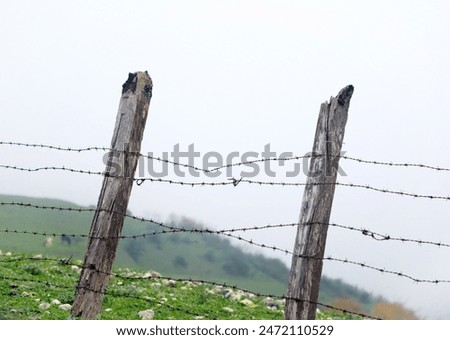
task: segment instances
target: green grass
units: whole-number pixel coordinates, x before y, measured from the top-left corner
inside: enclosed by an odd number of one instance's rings
[[[177,233],[168,233],[144,238],[120,240],[115,263],[119,267],[135,268],[143,270],[153,268],[166,276],[179,277],[190,277],[234,284],[245,288],[273,294],[282,294],[285,289],[288,270],[280,260],[267,259],[259,255],[247,254],[230,243],[226,238],[211,234]],[[72,212],[5,205],[0,208],[0,230],[7,230],[27,231],[50,234],[88,234],[93,215],[93,212]],[[87,245],[87,239],[80,237],[72,238],[71,244],[63,243],[59,236],[54,237],[51,247],[44,246],[45,236],[19,233],[3,232],[0,238],[0,249],[4,251],[37,253],[47,256],[70,257],[83,260]],[[22,202],[35,205],[77,208],[85,208],[66,201],[18,196],[0,195],[0,202]],[[124,224],[122,235],[126,236],[163,231],[164,229],[154,223],[142,222],[127,218]],[[224,268],[227,264],[232,267],[237,263],[245,263],[241,271],[230,275]],[[176,262],[180,256],[186,263]],[[276,269],[272,274],[266,271]]]
[[[226,237],[208,233],[202,234],[185,232],[183,233],[168,233],[120,240],[115,261],[115,268],[128,268],[135,270],[146,271],[150,268],[159,272],[164,276],[182,279],[188,278],[224,283],[264,294],[283,295],[286,291],[289,270],[286,265],[278,259],[268,258],[256,253],[251,254],[230,243]],[[46,236],[39,234],[88,234],[94,212],[60,211],[56,209],[44,209],[7,205],[0,205],[0,250],[4,253],[9,251],[15,253],[41,254],[46,257],[71,258],[75,260],[83,260],[87,245],[87,239],[82,237],[71,238],[71,244],[64,243],[60,236],[52,237],[52,245],[45,245]],[[344,296],[352,298],[360,302],[367,313],[378,300],[369,293],[340,281],[322,277],[319,301],[328,304],[338,297]],[[66,201],[51,199],[4,195],[0,195],[0,202],[18,202],[46,207],[86,208]],[[157,233],[165,230],[156,224],[126,218],[122,232],[124,236]],[[192,222],[185,221],[184,223],[169,223],[174,226],[186,228],[200,226]],[[20,233],[22,231],[34,232],[38,235]]]
[[[114,272],[120,277],[112,277],[99,319],[130,320],[141,319],[138,312],[150,309],[154,312],[154,319],[165,320],[173,319],[177,320],[194,319],[276,320],[283,319],[283,306],[282,301],[271,302],[278,305],[278,309],[269,309],[267,297],[259,297],[236,290],[232,290],[237,299],[225,296],[230,289],[221,286],[180,281],[170,282],[162,278],[143,278],[144,272],[127,269],[118,269]],[[28,319],[37,320],[71,319],[70,311],[61,310],[58,305],[51,302],[57,300],[62,304],[72,304],[79,274],[73,263],[69,264],[55,258],[31,258],[27,256],[14,254],[10,256],[0,256],[0,319]],[[317,319],[347,319],[352,317],[340,313],[323,311],[317,315]],[[251,300],[251,305],[246,305],[241,301]],[[47,309],[41,309],[44,303],[50,304]],[[79,266],[81,262],[74,262]]]

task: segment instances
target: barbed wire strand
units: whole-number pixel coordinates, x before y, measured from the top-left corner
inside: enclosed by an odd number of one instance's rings
[[[298,223],[292,223],[270,224],[260,226],[244,227],[230,227],[223,229],[212,229],[200,227],[193,227],[185,228],[172,226],[155,220],[137,216],[127,213],[123,216],[138,221],[151,223],[163,228],[170,230],[184,231],[185,230],[203,230],[207,233],[209,229],[214,232],[238,232],[255,231],[264,229],[268,229],[290,227],[295,227],[299,225]],[[395,237],[385,234],[381,234],[366,228],[358,227],[354,227],[346,225],[333,223],[328,223],[329,226],[345,229],[351,231],[360,232],[364,235],[372,238],[377,241],[397,241],[415,243],[419,245],[432,245],[440,247],[450,247],[450,244],[439,241],[432,241],[408,238],[404,237]],[[106,209],[86,208],[80,208],[38,205],[30,203],[18,202],[0,202],[0,206],[16,206],[28,208],[45,209],[68,212],[94,212],[98,210],[112,213],[116,213],[115,211]],[[63,233],[57,234],[50,232],[41,232],[17,230],[9,228],[0,230],[0,232],[6,232],[30,234],[45,236],[54,236],[89,237],[89,234],[83,234]],[[135,238],[146,237],[148,233],[137,234],[137,235],[121,236],[118,238]],[[327,223],[315,222],[311,222],[310,225],[324,225]],[[155,235],[156,231],[151,231],[149,235]]]
[[[270,162],[274,161],[283,162],[322,156],[319,154],[308,153],[302,156],[276,157],[260,158],[258,159],[228,164],[209,169],[202,168],[191,165],[178,162],[174,162],[170,160],[143,154],[139,152],[132,152],[105,147],[91,146],[82,148],[62,147],[50,145],[28,143],[0,141],[0,145],[15,146],[38,148],[42,148],[60,151],[78,152],[78,153],[86,151],[102,151],[126,153],[133,154],[138,156],[183,167],[189,168],[206,173],[214,172],[222,169],[263,162]],[[335,157],[342,159],[368,164],[384,166],[399,167],[414,167],[446,172],[450,172],[450,168],[443,167],[411,162],[412,163],[404,162],[380,161],[367,160],[355,157],[341,155]]]
[[[103,240],[108,239],[131,239],[148,238],[154,236],[172,233],[184,233],[213,234],[221,235],[228,233],[232,233],[240,231],[244,232],[251,231],[256,231],[264,229],[274,228],[297,227],[299,223],[285,223],[287,224],[269,225],[250,227],[213,230],[214,229],[202,229],[192,228],[186,229],[179,227],[171,227],[165,226],[170,230],[153,231],[142,233],[129,235],[113,236],[94,236],[90,238]],[[427,245],[450,248],[450,244],[439,241],[430,241],[418,239],[414,239],[403,237],[395,237],[385,234],[381,234],[370,230],[366,228],[355,227],[333,223],[328,223],[329,226],[345,229],[351,231],[358,232],[376,241],[397,241],[405,243],[415,243],[418,245]],[[13,228],[0,229],[0,233],[20,234],[49,237],[89,238],[90,234],[61,233],[27,230],[21,230]],[[309,225],[328,225],[325,223],[313,222]]]
[[[186,229],[179,227],[174,227],[164,226],[170,230],[155,231],[153,230],[149,232],[131,235],[111,236],[97,236],[91,238],[95,239],[111,239],[115,238],[120,239],[133,239],[146,238],[154,236],[172,233],[183,233],[214,234],[221,235],[227,233],[231,233],[240,231],[244,232],[251,231],[256,231],[264,229],[275,228],[296,227],[299,223],[285,223],[287,224],[269,225],[239,228],[221,229],[217,230],[211,229],[202,229],[192,228]],[[381,234],[370,230],[366,228],[355,227],[333,223],[327,223],[313,222],[309,225],[326,225],[360,233],[364,236],[370,237],[376,241],[398,241],[406,243],[415,243],[418,245],[429,245],[450,248],[450,244],[442,242],[431,241],[401,237],[395,237],[385,234]],[[20,234],[29,235],[50,237],[90,238],[90,234],[61,233],[27,230],[21,230],[13,228],[0,229],[0,233]]]
[[[376,161],[370,160],[366,160],[359,158],[348,156],[343,155],[339,157],[342,159],[354,161],[356,162],[382,166],[399,167],[420,168],[433,170],[445,172],[450,172],[450,168],[441,167],[418,163],[412,163],[404,162],[402,163],[398,162]]]
[[[438,279],[434,280],[426,279],[419,279],[407,274],[401,272],[373,266],[365,263],[351,260],[338,258],[331,256],[320,257],[294,253],[286,249],[283,249],[278,247],[255,242],[252,240],[245,239],[240,236],[238,236],[226,233],[223,233],[222,235],[239,240],[239,241],[265,249],[269,249],[291,255],[296,257],[315,260],[320,261],[326,260],[328,261],[354,265],[363,268],[372,270],[377,271],[383,274],[390,274],[396,276],[405,278],[410,280],[416,283],[431,283],[435,284],[446,283],[450,283],[450,279],[443,279],[445,280]]]
[[[340,224],[332,223],[312,222],[308,224],[315,225],[326,225],[339,228],[344,229],[351,231],[359,232],[363,235],[371,238],[377,241],[398,241],[408,243],[415,243],[419,245],[430,245],[440,247],[445,247],[450,248],[450,244],[445,242],[437,241],[429,241],[425,240],[408,238],[404,237],[397,237],[391,236],[387,234],[383,234],[370,230],[366,228],[356,227]]]
[[[450,196],[419,194],[397,190],[384,189],[375,187],[370,185],[355,184],[351,183],[333,182],[303,183],[301,182],[283,182],[250,180],[242,178],[238,180],[234,178],[229,179],[228,181],[206,182],[196,182],[180,181],[167,179],[148,177],[144,177],[140,178],[132,178],[138,186],[142,185],[144,182],[165,183],[191,187],[198,186],[228,186],[232,185],[236,187],[240,183],[257,184],[255,185],[290,187],[305,186],[309,185],[311,186],[330,185],[364,189],[389,194],[425,199],[450,201]],[[14,166],[4,165],[0,165],[0,168],[16,170],[20,171],[33,172],[48,170],[53,170],[68,171],[74,173],[93,175],[99,175],[117,178],[129,178],[131,177],[118,176],[114,176],[106,172],[101,172],[95,171],[74,169],[65,167],[51,167],[25,168]]]
[[[227,229],[221,229],[217,230],[200,227],[191,227],[187,228],[172,226],[152,219],[136,216],[131,214],[125,213],[124,216],[131,219],[141,222],[146,222],[154,224],[164,229],[180,231],[188,230],[202,230],[205,232],[232,232],[268,229],[277,228],[290,227],[298,225],[298,223],[270,224],[259,226],[237,228],[235,227],[231,227]],[[47,206],[21,202],[0,202],[0,206],[16,206],[26,208],[31,208],[67,212],[92,212],[101,211],[111,213],[119,213],[115,211],[107,209],[85,208],[62,207],[56,206]],[[26,231],[25,234],[35,234],[43,236],[62,236],[85,237],[89,237],[89,234],[83,234],[63,233],[59,234],[51,232],[44,232]],[[146,233],[143,234],[119,237],[120,238],[132,238],[145,237]],[[23,231],[7,228],[2,231],[5,232],[15,232],[20,233]]]
[[[202,231],[206,233],[211,232],[216,233],[227,232],[231,233],[241,231],[245,232],[250,231],[266,229],[289,227],[297,226],[298,223],[266,224],[268,225],[248,227],[232,227],[225,229],[220,229],[216,230],[202,227],[191,227],[187,228],[172,226],[152,219],[136,216],[131,214],[125,213],[124,216],[131,219],[141,222],[146,222],[154,224],[159,227],[170,230],[179,231]],[[107,209],[85,208],[62,207],[58,206],[47,206],[21,202],[0,202],[0,206],[16,206],[26,208],[31,208],[56,211],[69,212],[92,212],[101,211],[111,213],[117,213],[116,211]],[[12,228],[5,228],[7,229],[0,230],[0,232],[5,232],[31,234],[43,236],[55,236],[89,237],[89,234],[60,233],[48,232],[40,232],[19,230]],[[106,237],[97,237],[100,238],[135,238],[146,237],[148,233],[138,234],[138,235]],[[149,235],[154,235],[154,230]]]
[[[299,223],[290,223],[270,224],[258,226],[244,227],[231,227],[220,229],[215,229],[200,227],[190,227],[186,228],[169,225],[155,220],[137,216],[126,213],[124,216],[140,222],[146,222],[154,224],[159,227],[175,232],[185,232],[212,233],[216,234],[253,231],[268,229],[292,227],[298,227]],[[400,236],[396,237],[386,234],[382,234],[364,227],[356,227],[342,224],[332,223],[310,222],[309,225],[326,225],[360,233],[377,241],[398,241],[402,242],[415,243],[419,245],[430,245],[440,247],[446,247],[450,248],[450,244],[440,241],[433,241],[409,238]],[[0,206],[17,206],[27,208],[44,209],[69,212],[94,212],[99,210],[95,208],[79,208],[52,206],[36,205],[31,203],[17,202],[0,202]],[[31,230],[20,230],[10,227],[0,229],[0,232],[5,233],[30,234],[31,235],[61,237],[67,236],[71,237],[88,238],[88,234],[63,233],[45,232],[46,231],[39,232]],[[99,239],[116,238],[123,239],[133,239],[142,238],[167,233],[163,231],[155,231],[153,230],[149,232],[131,235],[126,235],[110,237],[96,237]],[[116,213],[115,211],[106,209],[99,209],[101,211],[112,213]]]
[[[245,239],[239,235],[235,235],[230,233],[221,233],[219,234],[239,241],[245,243],[264,249],[268,249],[284,253],[286,255],[291,255],[295,257],[315,260],[320,261],[325,261],[335,262],[354,265],[359,267],[376,271],[383,274],[388,274],[408,279],[416,283],[434,283],[432,284],[450,283],[450,280],[444,279],[420,279],[416,278],[411,275],[402,273],[402,272],[374,266],[365,263],[347,259],[338,258],[331,256],[320,257],[307,255],[303,254],[298,254],[288,250],[280,248],[274,245],[267,245],[263,243],[256,242],[251,239]],[[184,231],[188,233],[188,230]],[[213,234],[215,233],[209,232],[207,232]],[[195,232],[200,232],[198,231],[192,231]]]

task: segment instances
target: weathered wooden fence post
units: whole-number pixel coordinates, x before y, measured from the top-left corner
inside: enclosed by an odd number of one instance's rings
[[[109,282],[109,277],[115,257],[116,250],[121,233],[135,174],[135,170],[137,165],[152,92],[152,81],[147,72],[129,73],[129,79],[124,83],[111,144],[112,150],[109,154],[102,186],[96,211],[91,225],[89,242],[72,309],[72,316],[87,319],[96,319],[102,308],[103,293],[105,292]]]
[[[296,320],[315,319],[316,309],[316,304],[318,297],[327,233],[335,187],[338,166],[350,101],[353,91],[353,86],[349,85],[340,91],[336,98],[331,97],[330,102],[326,102],[321,105],[315,137],[307,182],[304,191],[297,234],[294,248],[285,308],[285,319]]]

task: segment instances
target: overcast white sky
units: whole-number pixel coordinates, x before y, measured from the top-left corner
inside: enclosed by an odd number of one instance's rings
[[[449,91],[450,61],[450,3],[443,1],[213,1],[3,1],[0,13],[0,109],[1,115],[0,140],[78,147],[91,146],[109,146],[123,83],[129,72],[147,70],[155,83],[142,152],[170,151],[177,142],[183,151],[193,142],[199,152],[218,151],[225,156],[231,152],[261,151],[268,142],[277,153],[285,151],[300,155],[311,150],[320,104],[349,84],[355,85],[346,132],[344,148],[348,155],[367,159],[423,163],[450,167],[448,130],[450,113],[446,100]],[[233,188],[188,188],[146,183],[133,189],[130,209],[136,214],[166,220],[172,213],[189,217],[211,226],[244,226],[297,222],[303,188],[261,188],[243,184]],[[373,229],[381,233],[450,243],[450,202],[411,199],[338,186],[332,213],[332,222]],[[376,242],[354,233],[330,228],[326,254],[406,273],[422,279],[450,279],[449,250],[425,246]],[[414,284],[407,280],[352,266],[326,262],[323,273],[359,286],[415,309],[422,317],[450,318],[450,307],[445,298],[450,294],[450,285]],[[0,191],[4,193],[61,198],[81,204],[96,204],[102,177],[50,172],[34,174],[0,170]],[[340,181],[435,195],[449,195],[449,174],[427,170],[383,168],[342,161],[341,165],[348,175]],[[1,163],[29,167],[62,165],[102,171],[101,153],[73,154],[0,146]],[[292,250],[295,229],[246,234],[254,240]],[[291,258],[271,252],[288,263]],[[277,180],[284,180],[283,173],[277,173]],[[304,181],[303,175],[294,180]]]

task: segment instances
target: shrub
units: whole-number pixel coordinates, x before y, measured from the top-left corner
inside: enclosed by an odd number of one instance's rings
[[[342,296],[344,297],[339,297],[334,300],[330,303],[330,305],[336,308],[342,309],[355,313],[364,313],[364,311],[362,305],[355,299],[348,297]]]
[[[372,314],[377,317],[388,320],[417,320],[419,319],[415,312],[404,307],[402,305],[397,303],[381,302],[374,306]]]
[[[32,275],[38,275],[42,274],[43,270],[38,266],[33,264],[30,264],[23,267],[24,270]]]

